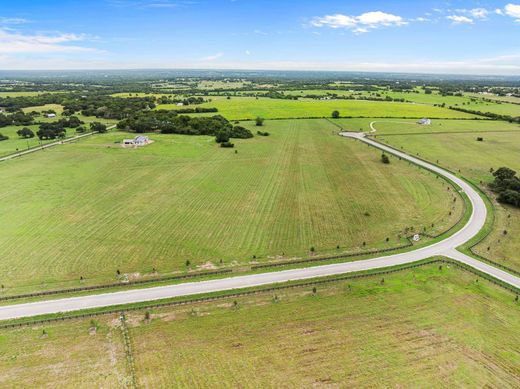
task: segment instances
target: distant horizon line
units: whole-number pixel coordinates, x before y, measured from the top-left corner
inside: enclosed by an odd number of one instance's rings
[[[520,74],[475,73],[425,72],[415,71],[403,72],[396,71],[358,70],[339,70],[299,69],[278,69],[274,68],[270,69],[252,68],[220,68],[176,67],[168,68],[164,67],[137,67],[133,68],[67,68],[45,69],[0,69],[0,73],[7,72],[72,72],[107,72],[130,71],[164,71],[179,72],[183,71],[204,72],[260,72],[265,73],[269,72],[302,73],[348,73],[399,75],[437,76],[452,76],[459,77],[463,76],[470,77],[489,77],[512,78],[520,78]]]

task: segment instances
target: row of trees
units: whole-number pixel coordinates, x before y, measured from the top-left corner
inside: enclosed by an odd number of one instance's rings
[[[516,117],[513,117],[509,115],[503,115],[490,112],[485,112],[463,108],[453,106],[449,106],[450,109],[462,112],[488,117],[492,119],[498,120],[502,120],[507,121],[511,123],[515,122],[516,123],[520,123],[520,116]]]
[[[520,178],[516,176],[516,171],[506,167],[502,167],[493,172],[493,176],[496,177],[491,185],[492,190],[498,194],[497,200],[500,202],[520,207]]]

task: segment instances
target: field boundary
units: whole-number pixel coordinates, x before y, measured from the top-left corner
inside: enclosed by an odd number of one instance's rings
[[[135,366],[135,360],[133,355],[131,339],[128,329],[125,312],[121,312],[120,317],[120,328],[122,333],[125,350],[125,353],[132,383],[133,388],[138,388],[137,382],[137,378]]]
[[[462,270],[472,273],[518,296],[520,294],[520,290],[483,272],[477,270],[454,259],[444,257],[427,260],[422,260],[408,264],[395,266],[385,270],[379,269],[365,271],[323,279],[316,279],[312,281],[302,282],[286,285],[281,285],[232,293],[224,294],[166,302],[157,302],[144,305],[132,306],[126,308],[120,307],[94,312],[42,319],[23,321],[14,323],[0,324],[0,329],[18,328],[25,326],[51,323],[74,319],[87,318],[118,313],[123,314],[126,312],[173,306],[179,306],[219,300],[271,292],[275,291],[312,286],[362,278],[396,273],[433,264],[450,264],[455,266]]]
[[[139,280],[106,284],[96,285],[74,288],[38,292],[16,295],[6,296],[0,297],[0,301],[4,301],[27,298],[68,293],[103,289],[126,286],[130,286],[150,283],[175,280],[186,279],[206,276],[230,273],[234,270],[230,269],[222,269],[222,270],[202,272],[196,272],[179,275],[161,277]]]

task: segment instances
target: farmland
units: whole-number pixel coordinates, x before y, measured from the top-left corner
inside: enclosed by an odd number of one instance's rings
[[[443,166],[455,171],[460,171],[463,176],[468,178],[487,191],[487,186],[493,179],[490,169],[496,169],[504,165],[520,172],[520,160],[518,156],[520,152],[520,129],[513,124],[510,131],[466,133],[417,134],[412,136],[390,135],[378,136],[378,140],[383,140],[393,146],[399,148],[403,147],[407,151],[432,161],[438,161]],[[496,219],[492,233],[475,249],[478,253],[520,271],[520,257],[518,253],[520,249],[520,211],[516,208],[495,203]],[[380,127],[385,128],[384,123],[376,125],[378,132]],[[403,132],[408,131],[406,125],[401,126]],[[482,137],[483,141],[476,141],[477,136]],[[500,124],[501,128],[509,124]]]
[[[392,247],[404,243],[398,235],[404,235],[409,228],[437,233],[454,224],[462,212],[462,202],[453,203],[451,194],[443,181],[402,161],[393,160],[389,166],[380,163],[380,154],[373,149],[336,136],[337,127],[326,120],[301,120],[297,121],[267,121],[264,127],[272,135],[245,140],[234,140],[237,152],[218,148],[211,137],[152,134],[153,144],[140,149],[123,149],[116,143],[129,134],[111,132],[0,165],[3,182],[0,222],[4,227],[0,232],[3,257],[0,266],[5,293],[80,284],[80,276],[88,283],[115,280],[117,270],[133,278],[152,273],[154,268],[160,273],[186,270],[186,259],[192,267],[225,265],[311,255],[310,247],[318,254],[360,249],[365,241],[367,247]],[[254,123],[242,123],[255,131]],[[447,209],[446,204],[454,204],[455,209]]]
[[[332,110],[338,110],[342,116],[383,117],[404,117],[419,118],[423,117],[442,118],[471,118],[476,116],[443,108],[417,104],[407,103],[343,100],[285,100],[265,98],[243,97],[233,97],[229,100],[223,97],[213,97],[213,101],[199,105],[201,107],[214,107],[218,109],[220,114],[230,120],[253,119],[258,116],[266,118],[289,118],[330,117]],[[176,109],[175,105],[169,104],[157,105],[157,109]]]
[[[388,387],[513,387],[520,372],[519,334],[515,329],[520,313],[512,295],[484,281],[476,283],[475,277],[450,266],[429,265],[424,267],[384,276],[384,282],[377,276],[316,286],[316,295],[307,287],[184,306],[151,309],[147,320],[143,310],[127,313],[127,324],[131,342],[137,385],[144,387],[212,388],[217,386],[253,388],[258,387],[280,387],[341,386],[345,383],[358,387],[377,385]],[[117,314],[0,331],[0,385],[40,386],[59,381],[62,387],[123,386],[131,381]]]

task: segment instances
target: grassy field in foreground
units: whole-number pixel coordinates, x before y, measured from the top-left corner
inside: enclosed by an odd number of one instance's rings
[[[315,100],[287,100],[263,98],[256,99],[252,97],[233,97],[229,100],[223,97],[213,97],[213,101],[199,105],[201,107],[217,107],[220,114],[231,120],[246,119],[252,119],[258,116],[266,118],[328,117],[330,117],[333,110],[339,110],[342,116],[389,117],[407,117],[468,118],[475,117],[464,113],[442,108],[425,105],[406,103],[342,100],[319,101]],[[175,105],[170,104],[158,105],[156,109],[177,109]]]
[[[516,329],[520,316],[520,308],[513,295],[483,280],[475,283],[475,276],[449,266],[430,265],[382,277],[378,276],[319,285],[314,296],[311,287],[296,288],[199,304],[151,309],[147,320],[143,310],[127,313],[127,326],[131,341],[136,380],[139,387],[211,388],[219,387],[264,388],[341,387],[487,387],[515,388],[520,374],[520,334]],[[79,319],[0,331],[0,387],[34,387],[59,382],[61,387],[125,387],[131,382],[118,315],[105,315],[90,319]]]
[[[456,171],[460,170],[463,175],[486,189],[488,184],[494,179],[489,168],[497,169],[502,166],[506,166],[520,172],[520,131],[509,132],[454,134],[439,134],[404,136],[404,135],[377,137],[393,146],[399,148],[403,148],[412,154],[418,153],[422,157],[432,161],[439,160],[440,165]],[[520,271],[520,209],[495,203],[496,219],[493,231],[482,243],[477,246],[476,251],[482,255]],[[476,140],[476,136],[481,136],[485,139],[481,142]],[[508,231],[505,236],[503,230]]]
[[[441,232],[455,223],[462,211],[462,201],[453,202],[453,192],[446,189],[446,183],[429,173],[393,158],[390,165],[381,164],[379,151],[335,135],[337,127],[325,120],[300,120],[296,121],[268,121],[262,129],[271,133],[269,137],[258,136],[248,140],[234,140],[237,151],[219,148],[211,137],[172,135],[150,135],[155,143],[140,149],[123,149],[115,142],[129,136],[125,133],[107,133],[0,165],[3,188],[0,205],[1,283],[5,285],[4,293],[59,287],[68,281],[67,286],[79,285],[81,275],[88,283],[115,280],[117,269],[133,278],[152,273],[154,266],[160,274],[183,270],[187,259],[193,266],[228,264],[264,261],[278,257],[308,256],[312,245],[318,254],[359,250],[366,241],[366,247],[392,247],[402,244],[405,230],[410,227],[415,231]],[[256,129],[252,123],[246,123],[252,130]]]

